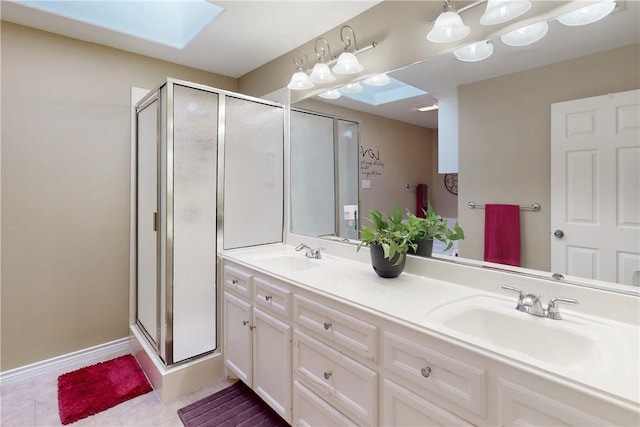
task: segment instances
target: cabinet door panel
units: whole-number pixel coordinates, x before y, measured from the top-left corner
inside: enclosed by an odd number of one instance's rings
[[[293,410],[293,425],[298,426],[345,426],[354,427],[358,425],[355,423],[334,408],[307,388],[297,381],[294,381]]]
[[[255,305],[260,307],[272,313],[286,318],[290,318],[291,306],[291,294],[290,290],[282,286],[278,286],[276,281],[271,278],[267,279],[258,277],[254,277],[254,299]]]
[[[392,381],[385,379],[383,385],[383,420],[382,424],[386,426],[470,426],[473,425],[446,410],[425,399]]]
[[[590,426],[600,426],[616,424],[600,418],[528,388],[500,379],[498,383],[499,409],[499,421],[501,425],[527,426],[534,425]]]
[[[445,399],[452,403],[484,417],[486,413],[486,370],[469,364],[455,358],[450,355],[436,351],[429,345],[425,346],[400,336],[387,332],[384,336],[384,367],[391,372],[421,388],[436,400]]]
[[[244,382],[248,385],[252,387],[252,343],[250,326],[251,318],[251,308],[249,304],[225,291],[224,296],[224,349],[225,365]]]
[[[294,297],[294,318],[296,322],[310,331],[326,340],[331,346],[338,347],[351,355],[360,356],[371,362],[377,362],[378,332],[378,327],[353,316],[299,296]]]
[[[291,419],[291,326],[258,309],[254,308],[253,316],[255,329],[253,331],[253,367],[253,390],[283,418],[290,423]]]
[[[295,339],[294,350],[294,362],[297,378],[304,384],[352,419],[364,425],[377,425],[378,389],[378,374],[374,371],[298,330],[294,334]]]
[[[226,288],[247,299],[251,298],[251,275],[249,272],[242,269],[227,265],[224,265],[224,283]]]

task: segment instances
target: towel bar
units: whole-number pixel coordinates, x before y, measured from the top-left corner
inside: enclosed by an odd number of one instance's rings
[[[529,206],[519,206],[520,210],[537,212],[541,210],[541,205],[538,203],[533,203]],[[474,208],[484,209],[486,205],[482,204],[477,204],[477,203],[473,201],[469,201],[467,205],[469,209],[476,209]]]

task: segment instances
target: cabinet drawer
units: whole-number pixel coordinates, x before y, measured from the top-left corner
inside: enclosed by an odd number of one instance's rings
[[[616,422],[600,418],[582,409],[564,403],[546,394],[542,394],[536,391],[511,382],[504,379],[498,379],[498,403],[499,407],[498,418],[501,425],[513,425],[517,424],[532,425],[592,426],[621,425]],[[629,425],[637,425],[638,420],[637,415],[628,419]],[[608,412],[603,410],[600,415],[607,416]]]
[[[363,357],[367,360],[374,362],[376,361],[378,327],[351,316],[296,295],[294,301],[294,318],[297,323],[312,332],[326,339],[330,344],[355,355]]]
[[[361,424],[368,425],[377,425],[377,404],[378,400],[377,385],[378,374],[370,369],[296,329],[294,333],[294,366],[297,377],[300,381],[350,418]]]
[[[358,426],[318,396],[303,385],[297,381],[294,381],[293,410],[293,425],[302,427],[313,426]]]
[[[246,298],[251,298],[251,274],[247,271],[232,266],[226,265],[224,267],[224,287]]]
[[[271,281],[260,277],[254,277],[253,281],[254,291],[254,298],[255,304],[274,314],[282,316],[286,318],[290,318],[291,308],[291,292],[287,288],[277,285]]]
[[[383,382],[383,419],[381,424],[385,426],[471,426],[473,425],[446,410],[423,398],[417,394],[409,390],[390,380],[386,379]]]
[[[399,336],[387,332],[384,336],[384,367],[389,371],[407,380],[420,388],[420,392],[425,391],[430,392],[432,396],[447,400],[452,403],[483,417],[486,413],[486,371],[458,360],[452,355],[447,355]]]

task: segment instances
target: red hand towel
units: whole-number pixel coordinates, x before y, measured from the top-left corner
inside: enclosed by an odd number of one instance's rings
[[[485,230],[484,253],[484,260],[486,261],[516,266],[520,266],[520,209],[518,205],[488,204],[485,207]]]

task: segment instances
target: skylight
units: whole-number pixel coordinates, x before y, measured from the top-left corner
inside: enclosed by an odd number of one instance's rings
[[[355,93],[350,93],[342,92],[342,95],[353,100],[376,106],[418,96],[427,94],[427,92],[398,80],[391,78],[391,83],[385,86],[370,86],[366,84],[360,85],[365,89],[361,92]]]
[[[221,13],[224,9],[205,0],[169,0],[147,1],[123,0],[89,0],[77,1],[17,0],[16,3],[93,25],[172,47],[182,49]]]

